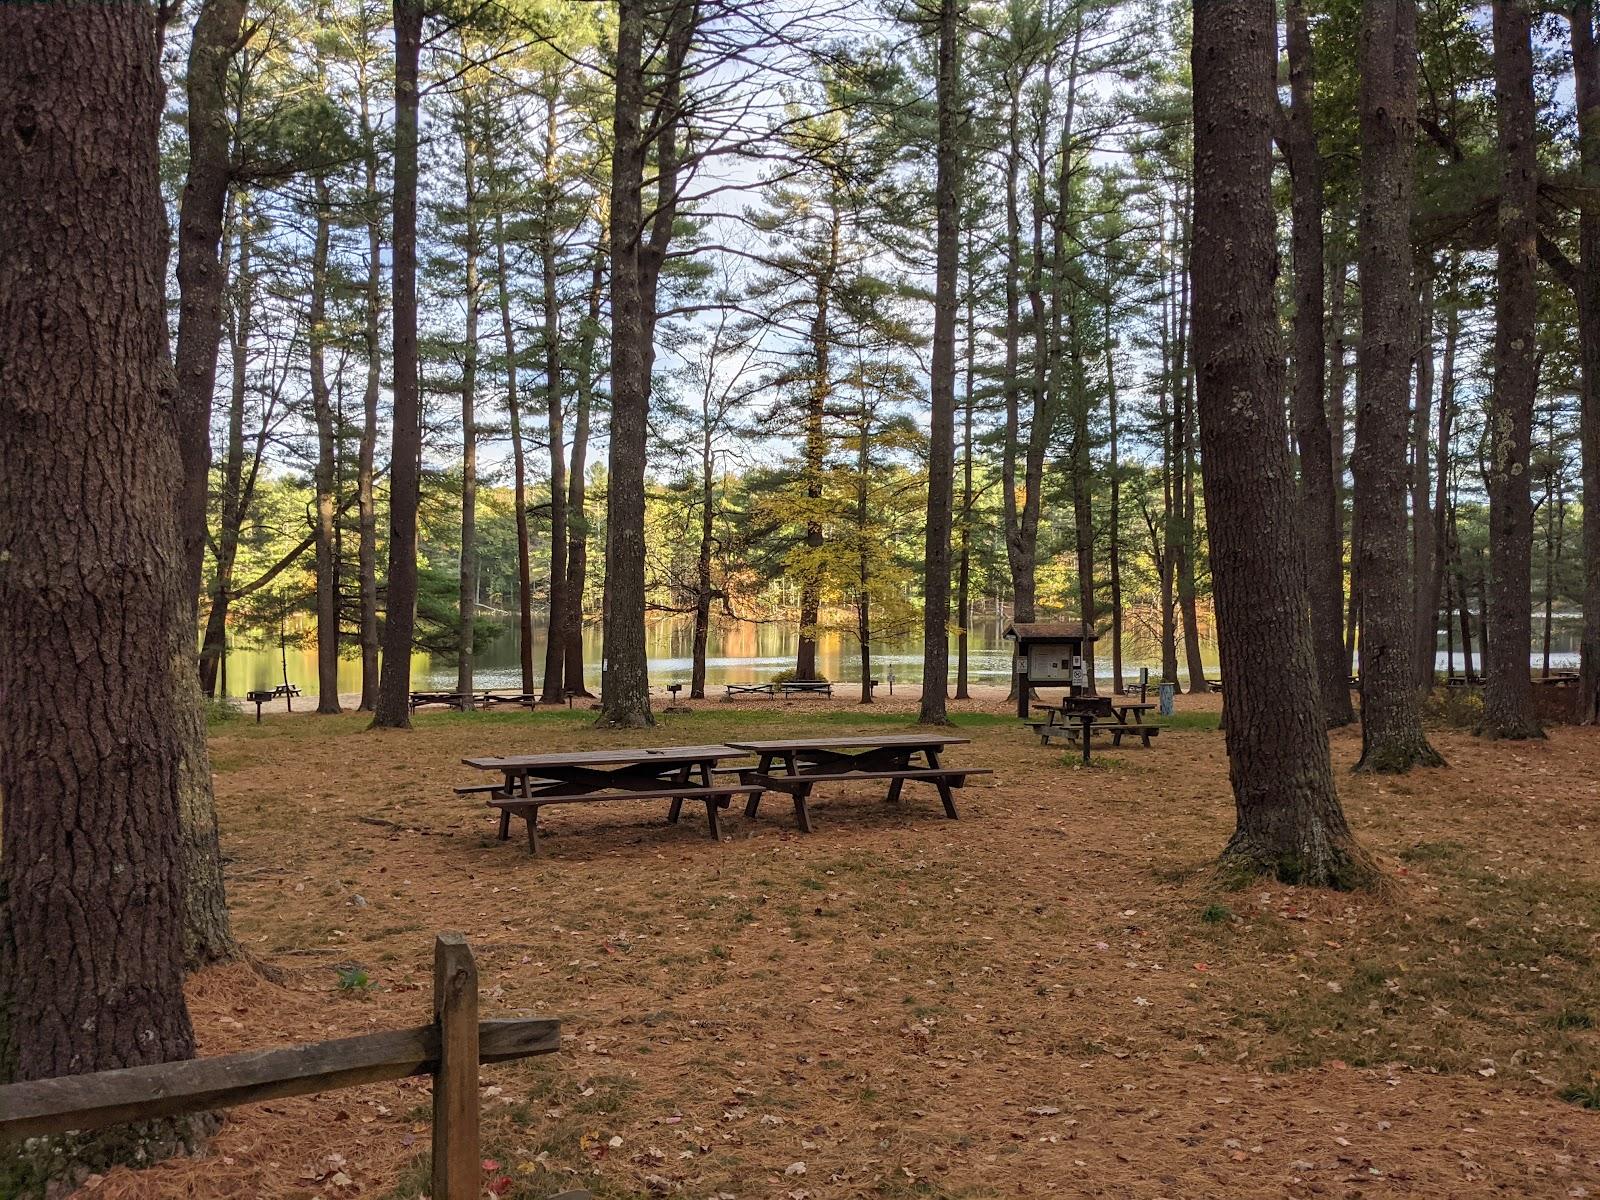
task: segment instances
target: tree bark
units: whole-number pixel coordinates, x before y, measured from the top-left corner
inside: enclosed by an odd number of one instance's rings
[[[641,0],[622,0],[618,7],[610,221],[612,321],[611,358],[612,401],[608,490],[601,721],[614,727],[652,726],[645,633],[645,474],[657,282],[671,237],[677,199],[678,141],[683,114],[682,75],[699,13],[697,0],[674,0],[665,15],[649,98],[643,56],[648,11]],[[647,220],[644,208],[644,173],[653,147],[657,202]],[[649,101],[653,101],[648,130],[642,127]]]
[[[799,572],[801,580],[801,599],[796,661],[796,679],[809,681],[819,678],[816,666],[816,637],[821,605],[823,528],[821,513],[826,447],[824,418],[831,391],[831,349],[830,306],[834,279],[840,252],[841,215],[836,203],[829,211],[827,251],[815,282],[814,311],[810,335],[813,376],[809,387],[804,417],[803,470],[807,501],[805,544],[807,548],[805,569]]]
[[[616,726],[652,726],[644,629],[644,481],[649,384],[646,346],[648,323],[642,294],[640,250],[645,231],[642,195],[647,146],[640,127],[645,103],[642,49],[645,33],[645,7],[641,0],[620,0],[618,11],[610,228],[611,254],[611,359],[612,403],[608,483],[603,664],[601,686],[602,719]]]
[[[1586,207],[1579,213],[1579,236],[1582,273],[1578,301],[1579,335],[1582,392],[1579,428],[1582,465],[1583,624],[1580,636],[1580,699],[1578,719],[1586,724],[1600,724],[1600,215]],[[1600,50],[1595,41],[1592,4],[1579,0],[1571,12],[1571,43],[1574,67],[1581,174],[1586,187],[1600,187]]]
[[[1355,502],[1359,517],[1356,544],[1361,607],[1360,669],[1363,749],[1356,769],[1400,773],[1416,765],[1443,765],[1423,733],[1413,660],[1416,634],[1407,528],[1410,369],[1415,341],[1410,224],[1416,104],[1416,0],[1364,0],[1362,11],[1360,117],[1362,151],[1360,222],[1361,341],[1354,459]]]
[[[204,0],[198,11],[192,35],[186,77],[189,165],[179,217],[177,274],[179,307],[175,354],[177,385],[176,406],[184,471],[177,501],[185,564],[184,592],[192,622],[196,616],[206,550],[211,457],[210,426],[220,340],[226,271],[221,256],[224,211],[231,174],[232,129],[227,110],[227,72],[239,43],[247,0]]]
[[[533,650],[532,585],[526,481],[526,456],[521,427],[521,413],[518,389],[518,365],[515,332],[512,318],[503,211],[498,206],[495,215],[496,258],[499,308],[506,366],[506,402],[513,461],[514,489],[513,493],[517,536],[519,636],[519,656],[522,694],[531,695],[535,689]],[[553,553],[566,554],[566,547],[553,544]]]
[[[1431,507],[1432,486],[1430,448],[1433,382],[1435,303],[1435,284],[1431,261],[1422,270],[1416,379],[1416,401],[1413,413],[1412,459],[1412,509],[1415,646],[1413,661],[1415,684],[1424,695],[1433,687],[1439,622],[1439,594],[1435,586],[1437,558],[1440,552],[1435,540],[1435,523]]]
[[[1121,575],[1119,426],[1119,400],[1115,369],[1116,340],[1112,333],[1111,293],[1108,289],[1104,303],[1105,348],[1109,429],[1108,585],[1111,616],[1113,694],[1123,694],[1124,688],[1122,630],[1124,618]]]
[[[1285,124],[1285,156],[1290,167],[1294,317],[1292,330],[1293,364],[1291,403],[1300,463],[1300,498],[1305,535],[1303,540],[1319,691],[1328,727],[1346,726],[1354,720],[1342,636],[1343,598],[1343,558],[1342,521],[1333,487],[1332,444],[1325,391],[1325,289],[1323,220],[1324,190],[1314,111],[1314,55],[1307,16],[1302,0],[1290,0],[1285,10],[1291,101]]]
[[[553,86],[546,94],[545,146],[543,159],[542,223],[539,244],[542,276],[546,397],[551,503],[551,543],[549,563],[549,625],[547,633],[542,701],[556,704],[564,697],[567,636],[565,626],[571,611],[566,595],[566,564],[568,535],[567,488],[565,469],[560,310],[556,248],[555,213],[561,196],[557,176],[558,94]]]
[[[462,500],[458,587],[457,686],[463,712],[473,709],[475,622],[477,602],[478,558],[476,545],[477,451],[476,393],[481,302],[480,259],[480,216],[472,99],[463,96],[463,127],[464,315],[463,358],[461,384],[462,442]]]
[[[1485,647],[1485,697],[1479,732],[1485,737],[1519,739],[1543,736],[1534,710],[1529,660],[1531,641],[1531,567],[1533,520],[1529,475],[1532,427],[1537,385],[1535,333],[1537,301],[1536,279],[1537,131],[1531,40],[1531,12],[1522,0],[1498,0],[1493,5],[1494,64],[1500,173],[1495,310],[1494,384],[1488,411],[1490,461],[1485,475],[1490,504],[1490,561],[1488,601],[1484,618],[1493,635]]]
[[[1211,562],[1228,717],[1226,735],[1238,826],[1223,855],[1224,866],[1302,884],[1351,887],[1368,879],[1371,867],[1351,835],[1334,787],[1321,704],[1310,689],[1282,689],[1283,673],[1308,680],[1316,672],[1304,578],[1297,551],[1298,511],[1287,445],[1274,282],[1276,250],[1271,188],[1271,119],[1274,100],[1275,14],[1271,0],[1212,0],[1195,8],[1191,64],[1194,84],[1195,196],[1193,261],[1198,412],[1208,513],[1211,517]]]
[[[972,276],[973,255],[972,234],[969,228],[966,240],[966,269],[967,277],[966,300],[962,459],[963,482],[959,534],[959,554],[956,617],[958,629],[957,663],[955,699],[970,699],[969,680],[969,648],[971,553],[971,523],[973,496],[974,369],[976,334],[975,309],[975,288]],[[863,695],[868,694],[867,676],[863,676]]]
[[[702,396],[702,437],[700,451],[700,518],[699,541],[696,563],[696,601],[693,637],[690,699],[705,699],[706,663],[712,597],[712,557],[715,511],[713,433],[713,419],[710,405],[711,379],[709,375]]]
[[[938,8],[935,291],[930,378],[930,431],[928,500],[925,538],[924,631],[922,691],[919,718],[921,724],[945,724],[949,649],[948,640],[954,449],[955,337],[959,241],[958,208],[960,189],[957,0],[941,0]]]
[[[168,358],[164,284],[166,249],[157,139],[162,103],[155,11],[142,4],[0,7],[0,121],[9,141],[0,169],[0,433],[0,690],[10,709],[0,737],[0,1080],[29,1080],[191,1057],[195,1044],[183,992],[184,895],[182,801],[186,725],[198,712],[179,672],[192,664],[192,620],[174,494],[183,477],[175,378]],[[165,1156],[200,1127],[185,1119],[92,1136],[51,1157],[58,1168]]]
[[[359,441],[357,474],[358,516],[358,582],[360,598],[361,694],[358,708],[367,712],[376,708],[379,683],[379,641],[376,534],[375,463],[381,381],[381,251],[382,223],[378,185],[378,158],[377,137],[370,116],[370,78],[364,71],[360,78],[360,120],[363,149],[367,244],[367,272],[365,292],[364,337],[367,370],[363,395],[363,422]]]
[[[569,474],[568,515],[567,599],[565,687],[570,693],[590,697],[585,683],[583,640],[583,604],[586,575],[587,540],[589,529],[586,514],[586,462],[593,395],[593,366],[595,343],[599,330],[605,265],[609,256],[603,233],[593,259],[586,317],[580,335],[575,377],[577,400]]]
[[[421,429],[417,332],[417,299],[418,65],[423,19],[423,0],[393,0],[396,80],[392,266],[394,382],[390,474],[390,536],[379,692],[373,725],[380,728],[410,728],[410,670],[418,583],[417,527],[420,481]]]
[[[335,515],[337,509],[334,413],[326,376],[327,310],[331,197],[325,175],[312,180],[316,208],[308,321],[308,350],[310,385],[318,450],[315,470],[316,624],[319,714],[337,714],[342,711],[338,690],[339,628],[339,602]]]

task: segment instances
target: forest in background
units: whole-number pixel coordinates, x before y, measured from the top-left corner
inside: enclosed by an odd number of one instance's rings
[[[866,643],[914,630],[922,612],[931,280],[930,43],[915,11],[847,5],[701,11],[695,101],[684,116],[682,174],[661,269],[649,418],[646,584],[650,612],[795,621],[803,634],[837,628]],[[1186,12],[1171,5],[1048,2],[971,6],[964,14],[953,629],[977,612],[1088,618],[1109,657],[1130,610],[1150,615],[1168,677],[1205,680],[1198,649],[1210,588],[1196,433],[1188,274],[1192,185]],[[474,643],[476,615],[521,611],[527,626],[598,621],[603,591],[611,306],[608,245],[615,14],[600,4],[446,5],[429,17],[420,53],[419,344],[423,422],[417,646],[442,654]],[[315,638],[320,603],[340,654],[365,657],[372,704],[387,552],[394,70],[388,5],[288,0],[246,13],[215,98],[228,141],[222,261],[224,331],[213,414],[201,677],[213,691],[224,638],[274,640],[286,622]],[[1419,646],[1482,644],[1488,570],[1486,486],[1494,257],[1484,239],[1484,176],[1494,139],[1489,28],[1470,5],[1436,4],[1421,9],[1415,359],[1407,457]],[[1581,607],[1577,328],[1560,187],[1577,154],[1569,55],[1552,21],[1540,40],[1541,150],[1554,202],[1539,290],[1538,399],[1532,465],[1538,548],[1528,601],[1546,617]],[[1347,658],[1355,653],[1361,606],[1349,570],[1357,336],[1356,6],[1299,11],[1317,63],[1313,125],[1321,171],[1327,415]],[[185,63],[195,46],[176,36],[168,47],[167,189],[175,223],[187,164]],[[1287,270],[1280,286],[1286,324],[1296,304]],[[1292,230],[1287,201],[1278,236],[1288,263]]]

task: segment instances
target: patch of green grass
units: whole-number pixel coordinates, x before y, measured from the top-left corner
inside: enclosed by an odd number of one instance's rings
[[[1221,712],[1215,711],[1177,711],[1170,715],[1155,717],[1153,721],[1171,729],[1186,730],[1217,730],[1220,725]]]
[[[1547,1022],[1552,1028],[1560,1030],[1586,1030],[1594,1027],[1594,1019],[1588,1012],[1576,1009],[1564,1008],[1550,1017]]]
[[[1213,925],[1224,923],[1232,919],[1233,911],[1225,905],[1217,903],[1210,903],[1201,911],[1200,919],[1203,923]]]
[[[1570,1085],[1562,1089],[1559,1093],[1561,1099],[1585,1108],[1600,1110],[1600,1082],[1591,1082],[1585,1085]]]
[[[365,996],[376,988],[376,984],[365,969],[357,966],[346,966],[338,969],[337,988],[343,994],[348,995]]]

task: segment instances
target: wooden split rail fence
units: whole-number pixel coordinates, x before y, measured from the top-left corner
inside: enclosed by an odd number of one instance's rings
[[[436,937],[434,971],[434,1020],[431,1024],[305,1045],[164,1063],[0,1086],[0,1143],[29,1138],[181,1115],[419,1075],[433,1075],[432,1200],[478,1200],[483,1190],[479,1137],[479,1065],[557,1052],[561,1043],[560,1023],[550,1019],[478,1019],[478,973],[469,945],[461,934],[443,933]]]

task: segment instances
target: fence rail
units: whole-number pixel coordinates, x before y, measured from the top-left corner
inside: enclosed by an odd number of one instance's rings
[[[561,1043],[560,1022],[548,1019],[477,1019],[477,969],[464,937],[440,933],[435,944],[435,1021],[431,1024],[311,1044],[143,1066],[0,1086],[0,1142],[199,1112],[425,1074],[434,1075],[433,1200],[477,1200],[480,1190],[478,1066],[558,1051]]]

